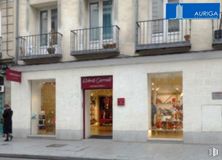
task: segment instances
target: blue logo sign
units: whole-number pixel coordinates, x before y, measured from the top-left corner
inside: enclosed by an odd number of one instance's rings
[[[166,6],[166,19],[219,19],[220,17],[220,3],[167,3]]]

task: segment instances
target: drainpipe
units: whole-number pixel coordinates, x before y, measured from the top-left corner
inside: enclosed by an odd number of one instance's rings
[[[16,2],[16,33],[15,34],[16,38],[16,42],[15,57],[15,64],[18,64],[18,56],[19,46],[18,42],[19,30],[19,0],[15,0]]]
[[[135,0],[135,9],[134,13],[135,17],[134,16],[135,20],[134,22],[135,30],[134,28],[135,34],[135,39],[134,41],[135,43],[134,42],[135,50],[138,42],[138,32],[137,28],[138,14],[138,0]]]

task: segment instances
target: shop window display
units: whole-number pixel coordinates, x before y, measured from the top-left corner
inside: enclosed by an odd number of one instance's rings
[[[100,125],[111,125],[112,123],[112,97],[104,96],[106,97],[100,97],[99,101],[100,99]]]
[[[96,123],[97,122],[95,116],[95,99],[92,95],[90,98],[91,98],[90,107],[90,124],[92,125]]]
[[[153,75],[153,78],[151,75],[152,91],[151,90],[152,95],[151,100],[152,100],[151,105],[151,131],[149,136],[152,138],[176,138],[181,139],[183,136],[183,103],[182,80],[182,75],[179,73],[169,73],[167,74],[157,74]]]
[[[90,133],[91,137],[98,136],[111,136],[112,134],[112,90],[106,89],[102,90],[91,90],[90,103]]]
[[[32,131],[32,135],[55,135],[55,88],[55,82],[51,81],[33,81],[32,84]]]

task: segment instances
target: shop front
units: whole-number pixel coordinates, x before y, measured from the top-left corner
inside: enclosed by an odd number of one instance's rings
[[[150,83],[149,87],[151,95],[150,99],[151,99],[150,103],[151,109],[151,114],[150,119],[151,117],[151,123],[149,128],[148,137],[151,139],[173,139],[182,140],[183,138],[183,96],[182,77],[182,73],[180,72],[169,72],[167,73],[155,73],[149,74],[149,81]]]
[[[83,98],[83,102],[84,106],[83,113],[83,138],[112,138],[113,122],[113,113],[112,96],[113,98],[112,91],[112,76],[98,76],[94,77],[82,77],[81,80],[84,100]]]
[[[38,136],[50,136],[59,139],[79,140],[87,138],[111,138],[116,141],[129,141],[144,142],[151,140],[177,140],[187,143],[218,143],[222,144],[221,137],[222,129],[221,124],[222,98],[221,94],[222,86],[221,84],[222,78],[222,69],[214,66],[220,66],[222,59],[210,60],[211,64],[206,60],[197,60],[195,62],[183,62],[147,63],[148,59],[141,64],[131,64],[131,62],[125,62],[130,64],[112,66],[77,68],[73,67],[65,70],[66,64],[54,65],[60,69],[39,71],[33,72],[30,65],[30,71],[23,71],[22,83],[12,83],[12,105],[14,113],[13,118],[14,135],[18,137],[26,137],[31,135]],[[216,80],[211,78],[216,76]]]
[[[56,87],[55,80],[34,80],[30,82],[31,86],[32,97],[31,98],[31,113],[32,111],[31,118],[31,135],[35,136],[38,135],[55,135],[56,118],[55,99],[55,89]]]

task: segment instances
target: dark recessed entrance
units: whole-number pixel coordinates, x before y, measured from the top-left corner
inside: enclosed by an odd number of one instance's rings
[[[83,92],[83,106],[83,137],[86,138],[98,138],[103,139],[108,138],[112,138],[113,115],[112,94],[112,76],[98,76],[94,77],[82,77],[82,82],[81,80]]]

